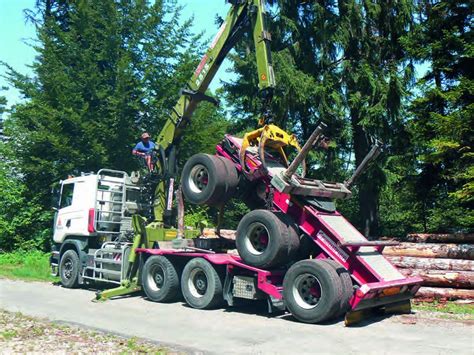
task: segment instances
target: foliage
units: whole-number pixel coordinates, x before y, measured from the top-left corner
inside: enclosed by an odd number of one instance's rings
[[[18,89],[26,100],[12,108],[7,121],[9,142],[8,160],[15,163],[16,171],[14,175],[2,175],[3,192],[8,198],[4,201],[9,212],[2,212],[1,220],[7,221],[2,226],[2,240],[5,248],[19,247],[13,236],[23,235],[24,240],[35,239],[39,233],[39,241],[47,238],[51,221],[49,192],[53,184],[68,175],[108,168],[129,171],[137,166],[130,152],[140,133],[146,129],[155,135],[168,117],[167,112],[174,104],[181,86],[187,81],[196,65],[201,48],[199,37],[190,32],[190,20],[183,21],[180,14],[181,9],[174,0],[164,0],[151,3],[140,0],[128,2],[79,0],[70,2],[43,0],[37,2],[37,9],[27,13],[37,27],[38,43],[35,48],[38,54],[32,66],[35,76],[30,79],[7,65],[9,82]],[[209,120],[216,117],[211,108],[203,113]]]
[[[467,230],[474,226],[474,213],[472,209],[474,201],[474,154],[472,150],[474,143],[472,131],[474,124],[474,108],[473,47],[472,20],[473,2],[448,0],[443,2],[419,1],[420,22],[416,29],[406,40],[406,44],[412,56],[418,60],[430,63],[430,68],[418,84],[420,93],[411,101],[410,110],[412,118],[408,126],[413,138],[416,174],[410,181],[416,199],[421,205],[420,214],[424,231],[452,231]]]
[[[14,249],[46,249],[49,247],[48,238],[48,232],[44,227],[45,223],[50,225],[52,214],[45,209],[44,211],[36,198],[29,199],[25,197],[27,187],[11,168],[13,162],[8,159],[10,147],[6,144],[0,142],[0,154],[1,158],[0,165],[0,190],[2,196],[0,200],[0,242],[0,251],[10,251]]]
[[[0,254],[0,276],[9,278],[42,281],[53,281],[58,279],[51,276],[51,270],[49,264],[49,254],[36,250],[27,251],[19,250],[12,253],[8,253]]]
[[[186,130],[188,134],[185,133],[179,145],[179,158],[181,167],[193,154],[201,153],[214,154],[216,145],[224,136],[227,132],[229,126],[229,122],[225,117],[223,112],[218,110],[209,103],[201,103],[193,116],[193,117]]]
[[[325,133],[335,141],[326,152],[316,152],[310,156],[309,164],[312,168],[311,174],[319,178],[342,181],[349,176],[349,171],[361,162],[370,149],[371,136],[375,135],[391,145],[394,151],[405,144],[401,105],[403,96],[413,81],[413,66],[400,42],[400,38],[409,32],[412,21],[412,6],[410,1],[395,2],[346,0],[305,2],[297,1],[271,1],[273,20],[271,24],[273,59],[277,84],[274,101],[272,106],[275,120],[279,125],[296,134],[301,141],[307,139],[319,121],[324,121],[329,126]],[[253,45],[248,37],[232,57],[234,70],[238,75],[237,80],[226,85],[228,100],[235,109],[233,114],[239,118],[239,126],[245,125],[248,129],[252,124],[251,117],[258,114],[259,106],[255,57],[249,49]],[[386,181],[382,163],[360,178],[357,194],[358,206],[351,203],[347,209],[356,208],[351,214],[367,236],[380,234],[378,210],[380,190]]]

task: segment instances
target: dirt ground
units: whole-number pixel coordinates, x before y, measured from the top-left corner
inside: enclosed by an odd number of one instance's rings
[[[136,338],[125,338],[104,333],[98,331],[88,330],[47,321],[42,319],[26,316],[20,313],[14,313],[0,310],[0,353],[4,354],[15,353],[44,353],[49,354],[53,353],[66,354],[99,353],[115,354],[132,353],[163,354],[178,354],[176,352]]]

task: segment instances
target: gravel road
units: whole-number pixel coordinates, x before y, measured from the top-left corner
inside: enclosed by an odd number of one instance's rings
[[[474,327],[471,322],[432,321],[411,316],[399,316],[375,320],[357,327],[346,328],[341,321],[325,325],[312,325],[295,322],[289,315],[268,316],[264,306],[246,306],[208,311],[191,309],[182,303],[160,304],[149,302],[140,295],[99,303],[92,303],[93,291],[82,289],[72,290],[45,283],[15,281],[0,279],[0,308],[12,312],[21,312],[26,315],[47,318],[51,320],[104,330],[125,336],[145,338],[181,352],[193,353],[260,354],[274,353],[283,354],[417,354],[474,354]]]

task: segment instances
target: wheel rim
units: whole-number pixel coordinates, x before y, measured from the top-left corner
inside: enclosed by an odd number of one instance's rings
[[[163,268],[159,265],[153,265],[150,270],[147,277],[147,282],[150,287],[153,291],[159,291],[163,286],[165,279],[164,272]]]
[[[292,289],[293,296],[298,306],[305,309],[312,309],[316,307],[319,303],[322,296],[322,289],[321,285],[319,281],[314,275],[307,273],[297,276],[293,284]]]
[[[245,245],[247,250],[254,255],[260,255],[264,253],[268,246],[269,242],[269,234],[268,230],[265,225],[259,222],[255,222],[250,225],[247,232],[245,236]]]
[[[188,184],[191,190],[196,193],[200,193],[207,187],[209,180],[209,172],[205,166],[201,164],[196,164],[191,170],[188,179]]]
[[[63,265],[63,277],[68,280],[72,278],[73,268],[73,263],[71,258],[67,257],[64,262]]]
[[[196,268],[191,271],[188,281],[188,287],[189,289],[191,294],[196,298],[200,298],[204,296],[207,290],[208,286],[208,281],[206,276],[203,270],[199,268]]]

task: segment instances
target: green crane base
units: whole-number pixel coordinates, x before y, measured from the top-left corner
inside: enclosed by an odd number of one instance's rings
[[[136,280],[132,281],[123,281],[121,286],[115,288],[97,292],[96,294],[96,298],[91,301],[95,302],[103,302],[111,298],[124,295],[129,294],[136,292],[141,291],[141,286],[139,286]]]

